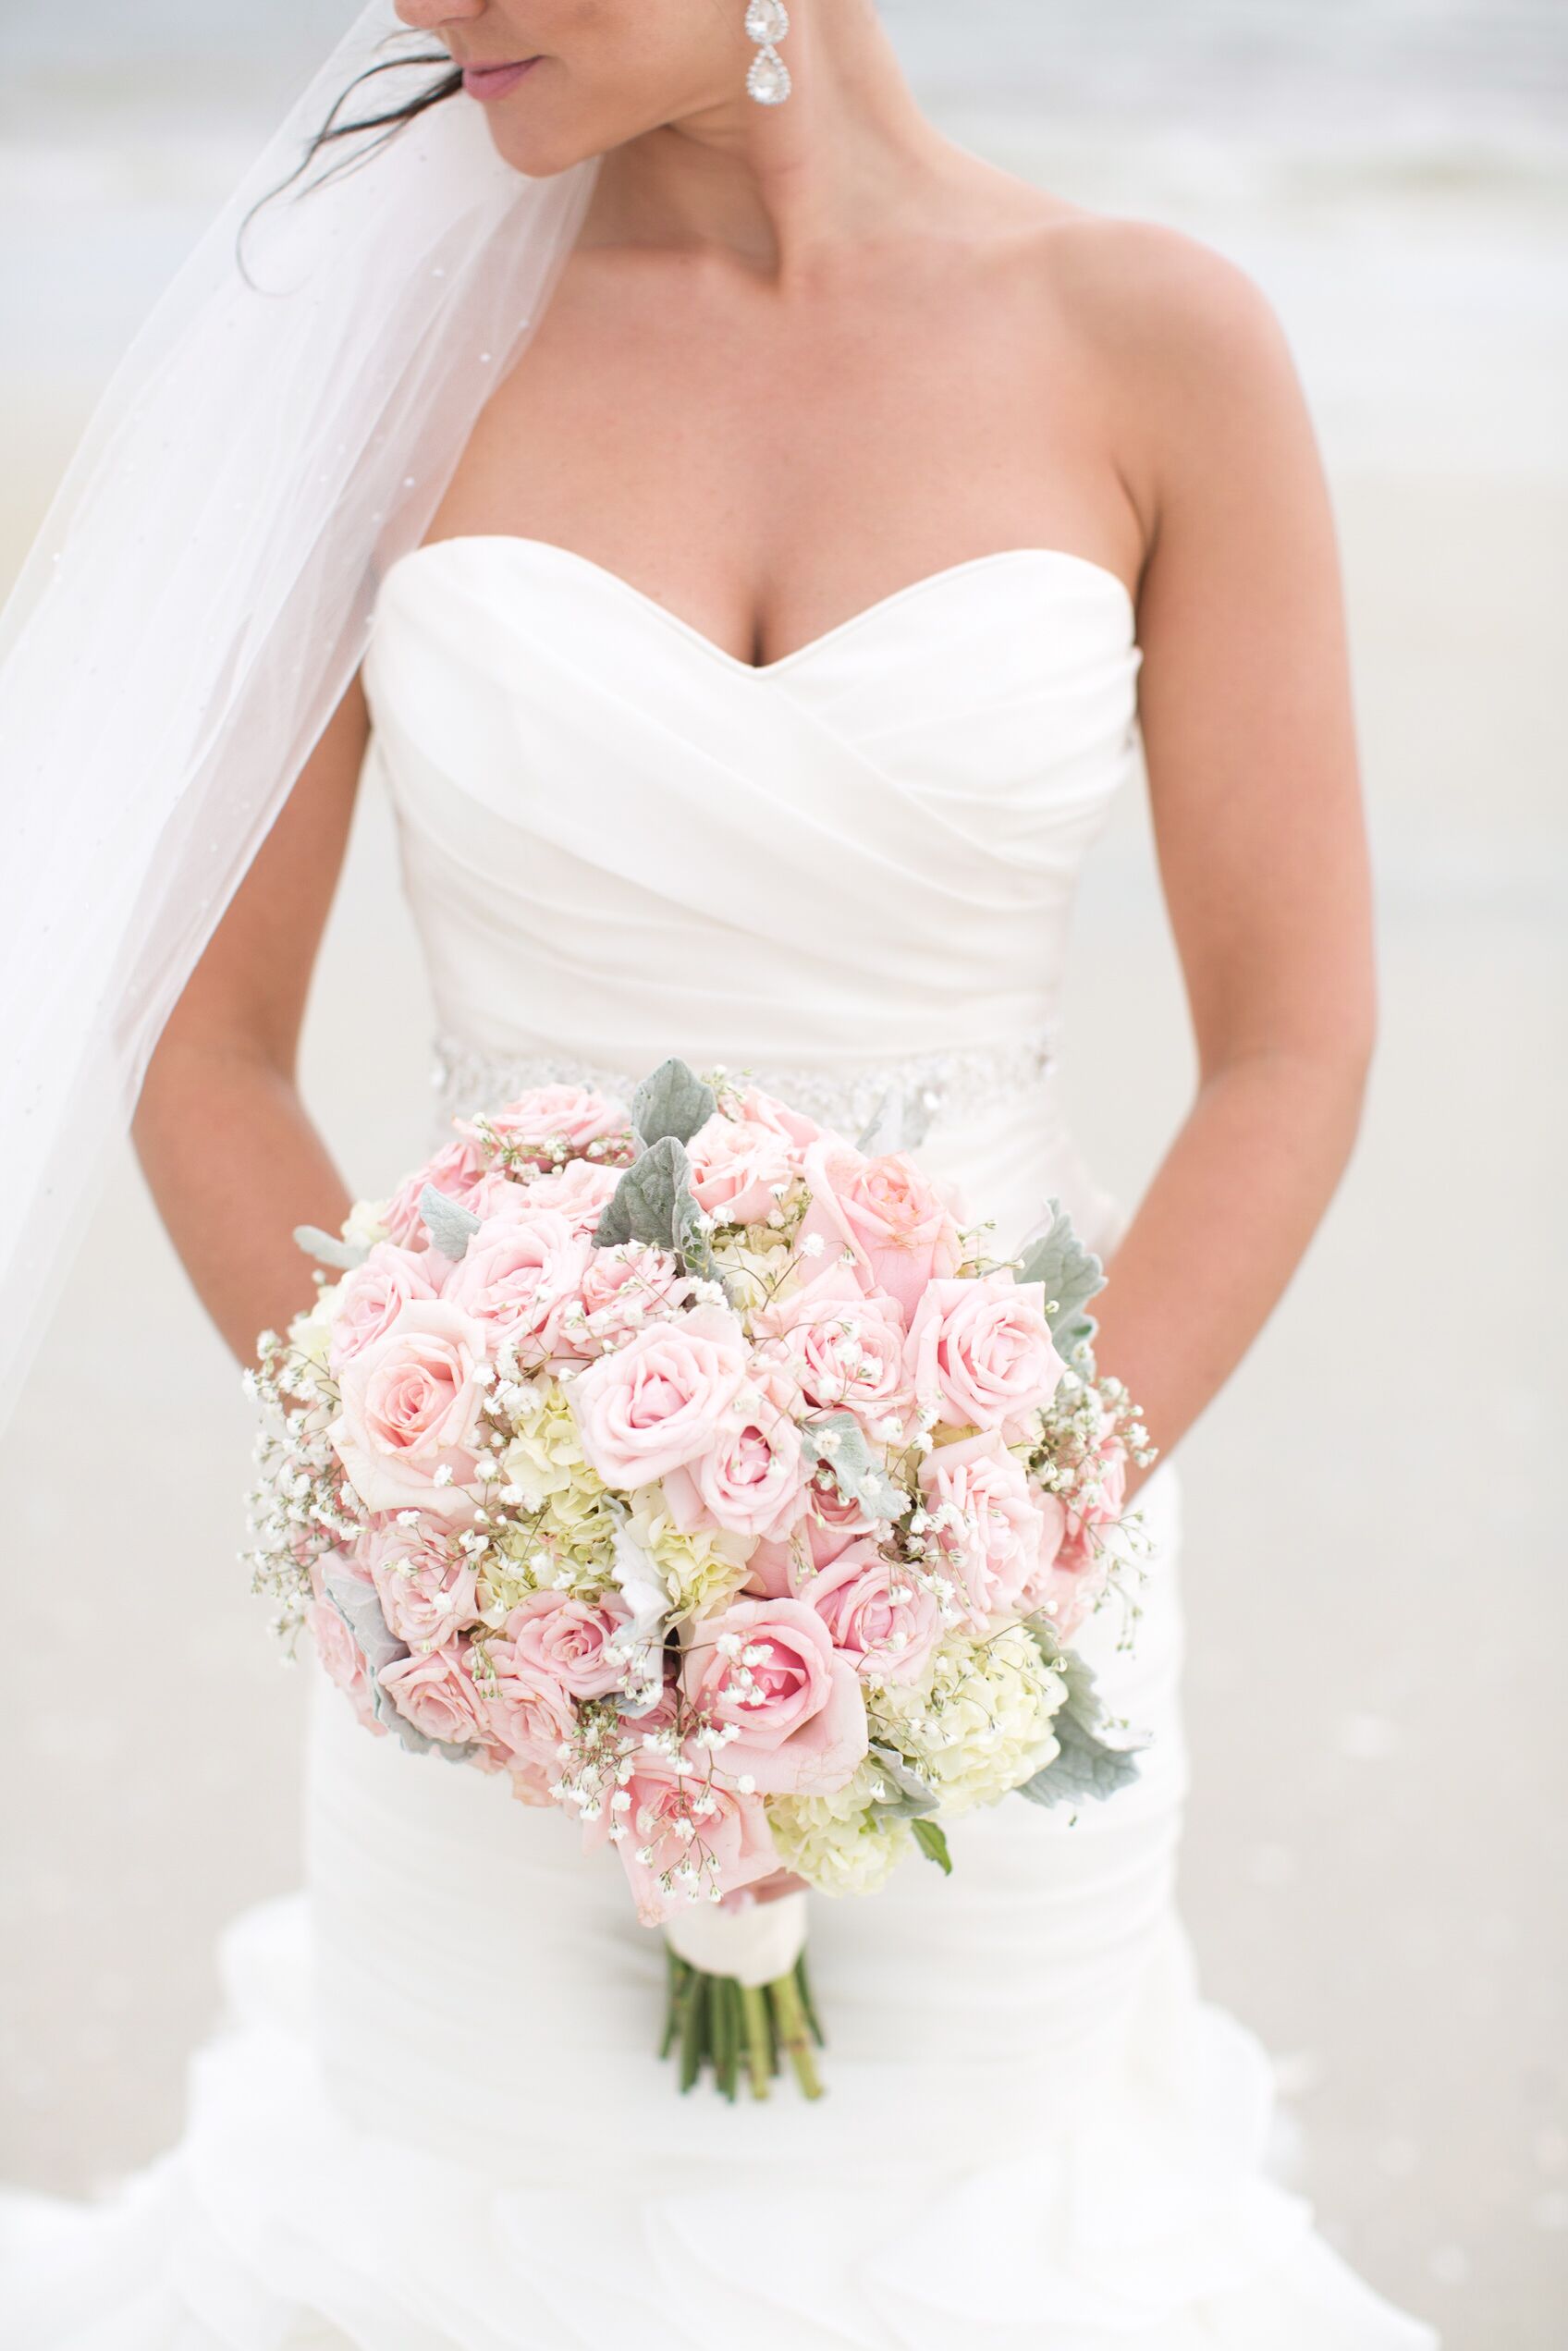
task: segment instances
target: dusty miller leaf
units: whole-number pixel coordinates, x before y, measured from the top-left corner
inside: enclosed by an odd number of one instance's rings
[[[441,1255],[455,1263],[463,1257],[472,1235],[480,1230],[481,1218],[429,1184],[423,1188],[420,1198],[420,1214],[429,1234],[432,1245]]]
[[[937,1796],[896,1750],[873,1741],[868,1750],[883,1778],[898,1793],[877,1801],[877,1813],[891,1819],[916,1820],[937,1809]]]
[[[1063,1679],[1068,1694],[1052,1724],[1060,1745],[1058,1755],[1018,1791],[1041,1806],[1104,1799],[1138,1778],[1137,1754],[1148,1744],[1145,1735],[1124,1732],[1108,1738],[1109,1720],[1091,1668],[1072,1651],[1060,1648],[1050,1630],[1037,1617],[1027,1623],[1047,1664]]]
[[[1017,1277],[1020,1282],[1040,1282],[1044,1287],[1047,1308],[1047,1318],[1060,1354],[1068,1362],[1093,1340],[1097,1325],[1084,1310],[1088,1300],[1107,1285],[1101,1259],[1079,1240],[1066,1209],[1054,1198],[1047,1203],[1053,1219],[1046,1231],[1025,1246]]]
[[[953,1867],[945,1834],[941,1828],[932,1819],[917,1818],[912,1824],[913,1836],[925,1856],[938,1865],[945,1875],[951,1876]]]
[[[668,1133],[646,1149],[621,1175],[593,1235],[595,1247],[616,1246],[635,1241],[673,1250],[685,1271],[700,1279],[720,1279],[703,1214],[690,1188],[688,1157],[682,1142]]]
[[[717,1108],[716,1092],[678,1058],[669,1058],[640,1083],[633,1095],[631,1107],[633,1127],[645,1146],[650,1147],[667,1136],[685,1145]]]
[[[352,1270],[364,1262],[369,1253],[369,1243],[351,1243],[334,1236],[319,1228],[306,1224],[294,1228],[292,1238],[301,1251],[323,1264],[340,1270]]]
[[[675,1137],[665,1136],[643,1152],[621,1174],[593,1236],[596,1246],[617,1246],[634,1241],[672,1250],[676,1244],[676,1202],[678,1193],[686,1187],[688,1163],[683,1145]]]
[[[809,1458],[827,1470],[844,1500],[862,1505],[878,1519],[900,1520],[911,1508],[910,1498],[873,1458],[863,1429],[851,1412],[838,1411],[807,1420],[800,1428],[802,1446]]]
[[[410,1647],[391,1634],[374,1587],[351,1575],[328,1575],[324,1582],[325,1597],[344,1621],[365,1663],[370,1699],[374,1718],[396,1735],[406,1747],[415,1753],[435,1752],[449,1761],[471,1762],[472,1750],[464,1745],[438,1742],[420,1732],[396,1707],[390,1696],[381,1685],[380,1675],[384,1668],[410,1655]]]

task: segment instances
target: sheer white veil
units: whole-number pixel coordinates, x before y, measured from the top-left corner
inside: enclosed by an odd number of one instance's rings
[[[251,209],[296,172],[308,142],[357,73],[409,48],[387,0],[374,0],[314,80],[142,328],[97,412],[0,623],[0,773],[6,802],[0,915],[4,1025],[0,1082],[0,1414],[12,1404],[115,1138],[124,1130],[162,1024],[362,655],[379,572],[421,539],[485,398],[529,337],[579,229],[596,166],[529,180],[497,159],[477,106],[456,99],[423,113],[361,166],[323,180],[321,165],[255,217],[238,262],[238,234]],[[407,82],[401,67],[369,86],[407,97],[433,77],[428,62]]]

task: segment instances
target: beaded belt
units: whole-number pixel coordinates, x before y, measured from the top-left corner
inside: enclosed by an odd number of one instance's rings
[[[1047,1033],[1038,1032],[1003,1046],[926,1052],[834,1072],[818,1066],[762,1063],[725,1066],[725,1075],[757,1086],[821,1123],[853,1139],[876,1120],[891,1120],[906,1147],[917,1146],[933,1126],[970,1116],[1039,1082],[1056,1061]],[[472,1116],[483,1109],[496,1108],[532,1087],[564,1084],[584,1085],[626,1101],[643,1073],[616,1071],[566,1055],[492,1056],[447,1036],[437,1037],[432,1081],[442,1119]],[[717,1068],[704,1064],[704,1074],[717,1074]]]

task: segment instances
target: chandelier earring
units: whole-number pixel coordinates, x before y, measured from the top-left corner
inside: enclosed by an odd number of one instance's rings
[[[790,19],[783,0],[748,0],[744,28],[751,40],[757,44],[757,53],[749,68],[746,86],[749,93],[755,102],[769,106],[782,104],[791,93],[791,77],[776,46],[789,32]]]

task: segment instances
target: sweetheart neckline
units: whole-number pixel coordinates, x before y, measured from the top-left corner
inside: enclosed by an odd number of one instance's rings
[[[455,533],[423,543],[394,559],[381,578],[382,590],[400,569],[445,549],[494,544],[516,551],[556,557],[607,584],[634,605],[658,618],[724,667],[744,677],[766,679],[778,676],[858,629],[894,611],[911,599],[991,567],[1020,561],[1041,561],[1071,567],[1109,585],[1118,594],[1131,621],[1135,619],[1135,604],[1125,581],[1107,566],[1068,549],[1023,546],[994,551],[945,566],[897,588],[773,661],[758,664],[745,661],[620,574],[582,553],[552,542],[511,533]]]

